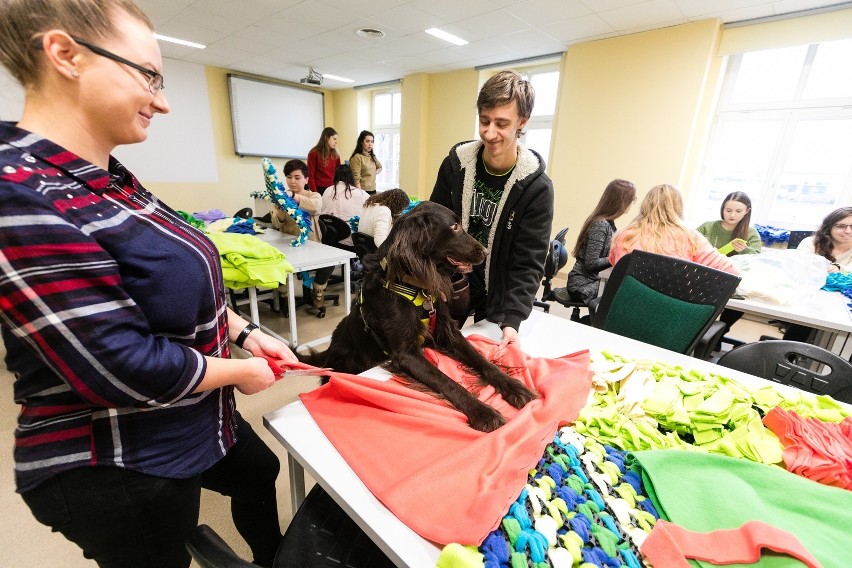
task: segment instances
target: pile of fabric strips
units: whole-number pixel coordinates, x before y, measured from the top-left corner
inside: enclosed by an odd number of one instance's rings
[[[782,393],[770,385],[754,389],[724,377],[675,367],[659,362],[629,360],[610,353],[595,354],[592,363],[594,396],[571,427],[562,428],[529,475],[527,484],[496,529],[478,547],[453,544],[444,547],[437,566],[444,568],[634,567],[656,558],[660,567],[689,566],[684,558],[697,559],[699,565],[761,562],[760,566],[843,566],[844,553],[852,546],[852,537],[846,528],[852,523],[852,492],[848,491],[852,466],[852,417],[833,398],[796,391]],[[760,556],[763,547],[783,554]]]

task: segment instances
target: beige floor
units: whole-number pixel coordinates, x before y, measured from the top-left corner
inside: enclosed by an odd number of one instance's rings
[[[3,391],[0,399],[0,507],[0,568],[90,568],[96,564],[84,559],[76,547],[34,520],[21,499],[14,491],[12,452],[13,434],[18,407],[12,401],[12,375],[2,366],[0,376]],[[317,384],[316,377],[291,377],[263,393],[249,397],[239,395],[238,407],[242,414],[277,453],[282,463],[282,471],[278,481],[279,510],[283,531],[291,520],[286,461],[286,453],[262,425],[262,415],[297,399],[299,393],[313,389]],[[211,525],[232,547],[245,557],[249,557],[248,549],[234,529],[230,519],[226,500],[217,494],[205,491],[202,497],[201,522]],[[318,319],[308,314],[304,308],[299,310],[298,317],[300,341],[306,342],[329,334],[344,313],[342,306],[329,306],[326,319]],[[756,341],[761,334],[779,335],[777,328],[743,318],[735,326],[730,335],[746,341]],[[288,332],[288,320],[261,306],[261,317],[264,324],[283,334]],[[567,318],[571,315],[564,307],[554,304],[551,309],[552,314]],[[0,344],[0,356],[5,357],[5,349]],[[330,292],[342,286],[330,286]]]

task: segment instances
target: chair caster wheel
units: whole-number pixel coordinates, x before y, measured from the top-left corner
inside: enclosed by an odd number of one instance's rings
[[[325,307],[318,309],[318,314],[317,312],[316,317],[321,319],[326,317],[326,311]]]

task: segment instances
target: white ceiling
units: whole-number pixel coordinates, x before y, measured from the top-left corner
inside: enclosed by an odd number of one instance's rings
[[[159,33],[208,45],[202,50],[161,42],[163,56],[295,82],[307,75],[309,66],[319,72],[355,79],[354,86],[389,81],[417,72],[435,73],[562,52],[570,44],[643,31],[708,18],[718,18],[727,23],[781,15],[823,7],[852,4],[835,0],[340,0],[136,0],[152,18]],[[471,42],[457,47],[423,32],[436,26]],[[367,27],[385,31],[382,39],[366,39],[356,35],[356,30]],[[352,85],[325,78],[323,88],[346,88]]]

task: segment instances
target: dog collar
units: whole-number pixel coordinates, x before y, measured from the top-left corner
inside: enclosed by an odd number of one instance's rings
[[[421,321],[427,328],[430,334],[434,334],[436,329],[437,320],[437,316],[432,296],[427,294],[421,289],[416,288],[400,283],[392,283],[382,279],[383,284],[385,288],[411,301],[418,309]]]
[[[409,300],[418,308],[421,321],[428,330],[430,334],[434,334],[436,329],[437,317],[436,311],[434,304],[433,297],[421,289],[401,283],[392,283],[382,278],[383,285],[385,288]],[[379,263],[383,270],[387,271],[387,262],[386,258],[382,258]]]

